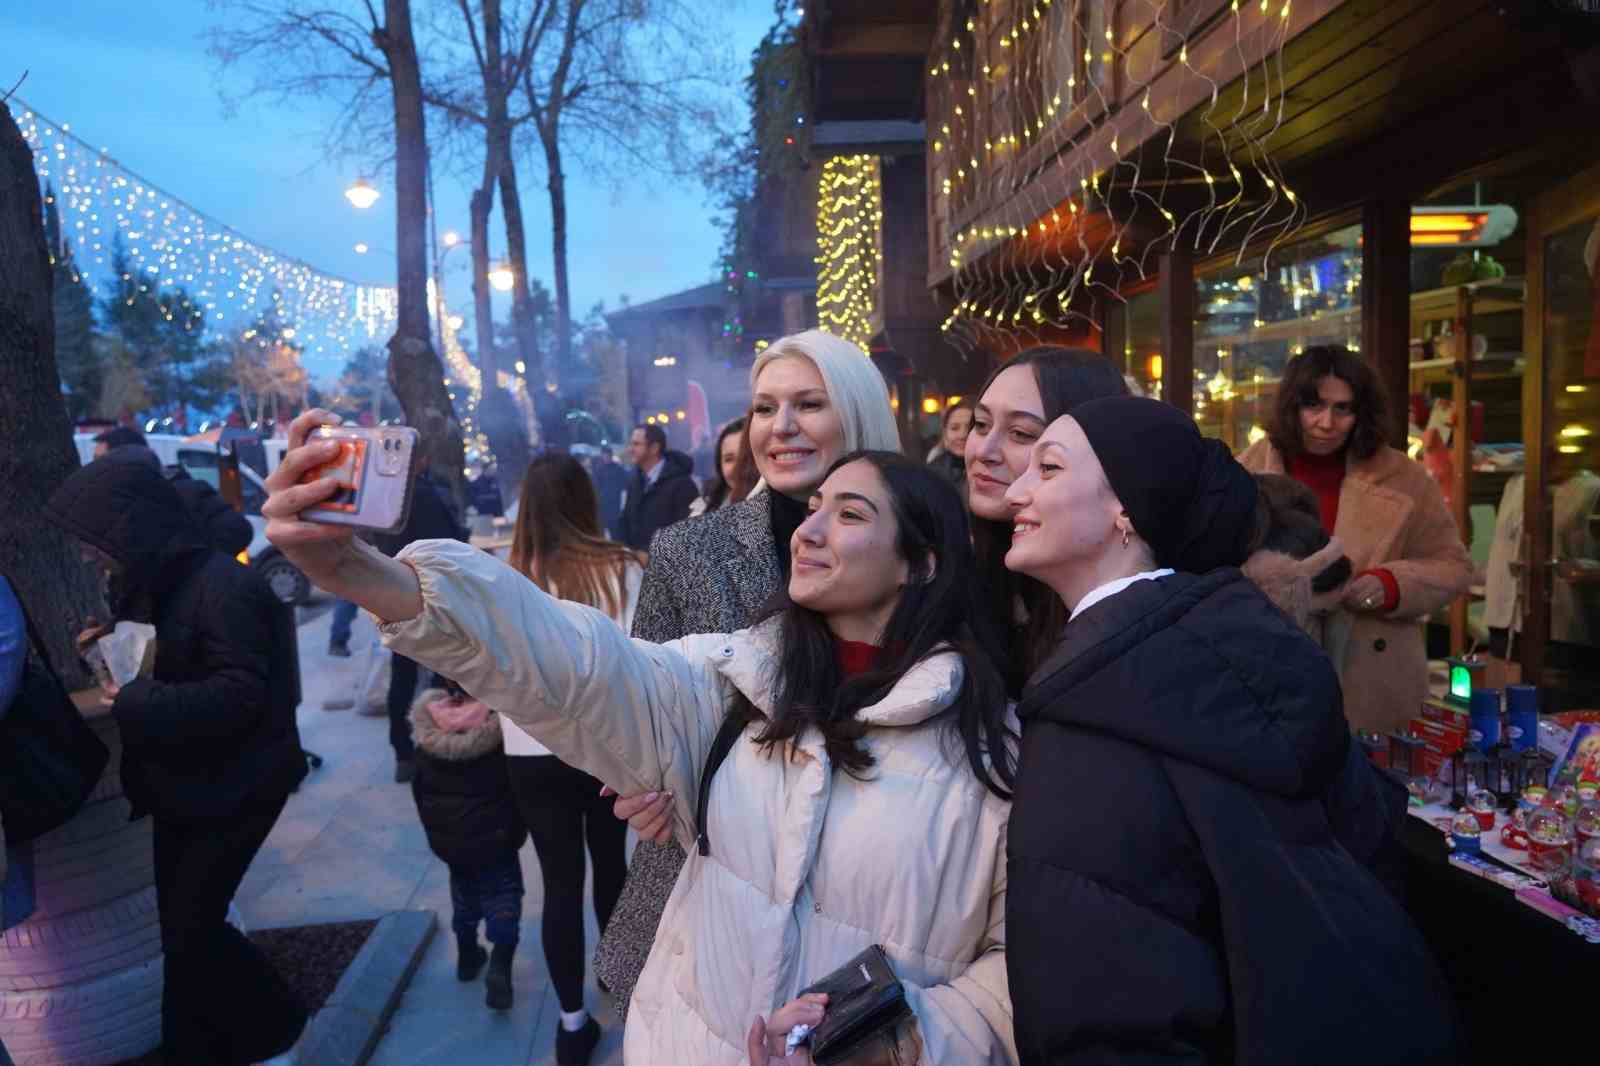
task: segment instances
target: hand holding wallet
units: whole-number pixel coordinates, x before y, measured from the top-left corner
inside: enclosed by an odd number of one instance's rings
[[[800,993],[826,993],[829,999],[823,1021],[812,1031],[810,1043],[812,1057],[816,1066],[833,1066],[846,1060],[874,1037],[891,1033],[896,1025],[911,1013],[903,988],[880,945],[872,945],[841,967],[807,988]]]

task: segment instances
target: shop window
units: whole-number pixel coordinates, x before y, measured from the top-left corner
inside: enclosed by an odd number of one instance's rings
[[[1222,439],[1237,452],[1265,436],[1282,372],[1290,358],[1312,345],[1337,344],[1359,352],[1362,332],[1360,226],[1354,224],[1273,252],[1263,270],[1260,254],[1197,273],[1194,369],[1194,415],[1204,434]]]
[[[1162,380],[1165,360],[1161,340],[1160,317],[1160,298],[1157,292],[1149,292],[1129,298],[1122,307],[1123,335],[1122,368],[1130,383],[1146,396],[1158,399],[1162,398]]]
[[[1523,219],[1531,196],[1549,180],[1541,170],[1448,188],[1414,205],[1412,215],[1409,396],[1397,399],[1408,411],[1408,455],[1425,466],[1452,507],[1466,497],[1462,536],[1486,580],[1468,597],[1465,615],[1456,617],[1451,643],[1463,649],[1491,647],[1500,654],[1515,654],[1518,605],[1513,570],[1523,523],[1525,436],[1522,391],[1528,360],[1523,350],[1527,232]],[[1456,411],[1457,362],[1466,353],[1471,368],[1464,413]],[[1464,428],[1469,435],[1468,462],[1458,468],[1454,436]]]

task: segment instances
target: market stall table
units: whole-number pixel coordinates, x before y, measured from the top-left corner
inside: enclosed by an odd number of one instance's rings
[[[1600,961],[1600,945],[1590,943],[1563,924],[1520,901],[1511,889],[1451,865],[1449,839],[1434,823],[1443,808],[1404,819],[1398,835],[1405,858],[1405,903],[1435,955],[1453,991],[1469,1041],[1471,1062],[1503,1066],[1508,1063],[1561,1064],[1588,1061],[1593,1045],[1589,1030],[1594,999],[1589,975]]]

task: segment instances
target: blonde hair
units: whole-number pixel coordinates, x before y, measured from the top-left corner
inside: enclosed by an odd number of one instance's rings
[[[750,370],[750,392],[754,395],[759,377],[767,365],[781,358],[804,358],[814,365],[822,379],[830,401],[839,414],[844,436],[843,455],[866,449],[901,453],[901,442],[886,383],[867,355],[853,343],[821,330],[815,329],[780,338],[759,354]]]

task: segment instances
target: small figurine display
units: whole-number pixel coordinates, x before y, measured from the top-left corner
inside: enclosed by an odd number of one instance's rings
[[[1481,832],[1480,821],[1474,812],[1466,810],[1455,815],[1451,822],[1450,831],[1451,844],[1458,852],[1477,853],[1481,852]]]
[[[1590,839],[1600,838],[1600,801],[1591,800],[1581,804],[1573,820],[1575,834],[1579,848]]]
[[[1528,852],[1531,864],[1543,873],[1553,878],[1564,876],[1570,866],[1574,840],[1571,820],[1559,808],[1546,806],[1538,809],[1527,816]]]
[[[1498,799],[1493,793],[1483,789],[1475,790],[1468,798],[1467,808],[1477,819],[1480,830],[1486,832],[1494,828],[1497,815]]]
[[[1581,801],[1578,787],[1574,784],[1559,785],[1549,796],[1552,802],[1570,818],[1575,817]]]
[[[1591,916],[1600,917],[1600,838],[1591,838],[1580,845],[1573,859],[1573,876],[1579,907]]]

